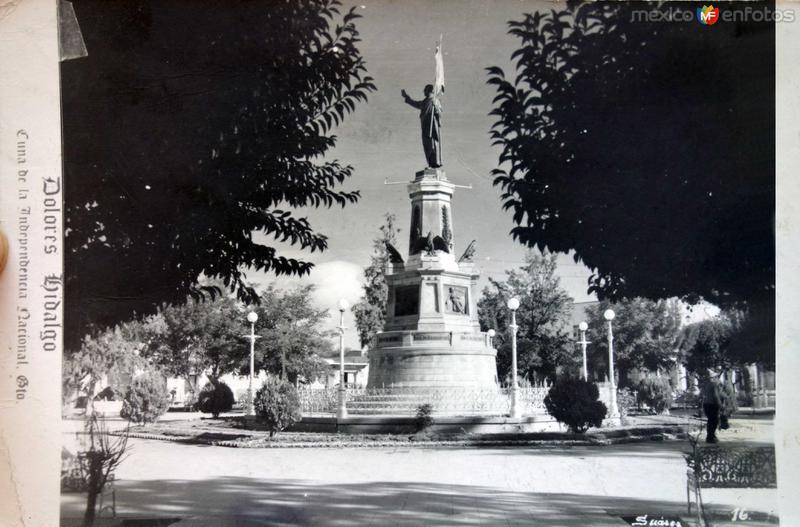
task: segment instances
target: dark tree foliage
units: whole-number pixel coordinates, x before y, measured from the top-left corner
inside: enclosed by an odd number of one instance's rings
[[[600,427],[608,409],[605,404],[599,400],[599,391],[597,385],[577,377],[565,376],[556,380],[544,400],[545,406],[549,414],[559,422],[565,424],[573,433],[583,433],[590,427]]]
[[[739,311],[729,311],[720,313],[717,317],[688,325],[684,328],[681,335],[680,347],[685,365],[690,372],[702,374],[710,370],[720,373],[750,363],[758,362],[768,367],[774,367],[774,354],[765,353],[759,354],[754,352],[748,345],[747,334],[751,323],[746,314]],[[768,361],[773,357],[773,362]]]
[[[280,275],[309,273],[312,263],[283,256],[275,245],[262,245],[253,234],[257,233],[313,251],[326,249],[328,239],[291,210],[302,207],[341,206],[357,201],[358,193],[337,189],[353,172],[353,168],[327,156],[337,143],[332,130],[375,89],[359,50],[354,10],[340,14],[338,0],[302,0],[266,2],[191,2],[140,0],[124,2],[77,0],[74,5],[89,56],[62,63],[62,79],[65,170],[69,339],[74,342],[92,324],[103,326],[152,311],[161,302],[178,303],[204,292],[197,284],[199,275],[218,278],[244,301],[257,301],[254,291],[245,284],[244,268],[270,271]]]
[[[692,22],[648,22],[635,18],[634,11],[696,10],[696,4],[670,2],[650,3],[599,2],[584,4],[570,3],[566,9],[528,15],[510,23],[510,32],[521,44],[511,57],[516,63],[516,78],[510,78],[498,67],[489,68],[489,83],[497,87],[492,140],[502,148],[494,183],[503,189],[503,205],[514,212],[513,236],[523,244],[560,252],[575,251],[575,258],[594,270],[588,290],[611,300],[628,297],[705,299],[722,306],[747,302],[766,327],[759,332],[759,347],[773,349],[774,299],[774,85],[775,29],[771,22],[720,22],[711,27]],[[725,4],[725,11],[743,11],[745,3]]]

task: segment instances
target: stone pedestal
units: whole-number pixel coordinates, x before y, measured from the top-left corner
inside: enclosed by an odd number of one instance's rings
[[[484,334],[466,332],[404,331],[381,332],[376,347],[370,353],[370,365],[368,387],[375,388],[407,387],[430,388],[455,387],[472,387],[481,388],[497,386],[495,355],[497,351],[490,346]]]
[[[473,263],[466,260],[459,262],[456,256],[451,211],[451,200],[455,186],[449,182],[442,169],[427,169],[418,173],[408,187],[412,208],[408,261],[390,263],[385,271],[389,291],[386,323],[370,352],[368,388],[412,387],[427,388],[456,387],[497,387],[495,351],[486,334],[480,331],[477,313],[477,283],[479,275]]]

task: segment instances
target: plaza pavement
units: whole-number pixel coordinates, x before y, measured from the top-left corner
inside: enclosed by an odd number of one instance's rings
[[[285,526],[481,525],[606,526],[628,525],[619,518],[626,515],[681,515],[686,518],[686,469],[682,454],[688,448],[686,442],[658,442],[594,447],[451,449],[416,448],[238,449],[133,439],[131,455],[118,471],[117,496],[118,512],[122,518],[183,518],[175,527],[268,525]],[[704,490],[703,496],[712,511],[727,515],[736,507],[775,514],[776,490],[763,489]],[[761,442],[771,436],[771,421],[762,419],[740,419],[723,442]],[[83,494],[65,494],[62,498],[64,526],[82,515]]]

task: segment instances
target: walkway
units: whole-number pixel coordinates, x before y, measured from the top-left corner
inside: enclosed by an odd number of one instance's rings
[[[625,525],[621,516],[685,514],[685,443],[626,444],[603,447],[472,449],[389,448],[385,449],[235,449],[131,439],[132,454],[118,472],[117,500],[122,517],[153,518],[184,518],[177,526],[280,525],[336,526],[355,525]],[[703,494],[720,516],[731,514],[735,507],[774,513],[775,490],[710,490]],[[741,439],[749,441],[769,436],[771,421],[743,420],[736,422],[736,431],[722,440]],[[62,516],[78,519],[82,513],[83,495],[65,494],[62,500]]]

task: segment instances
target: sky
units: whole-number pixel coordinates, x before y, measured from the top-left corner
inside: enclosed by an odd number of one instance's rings
[[[507,33],[507,21],[521,18],[524,13],[552,7],[550,3],[513,0],[462,0],[458,2],[433,2],[417,0],[384,0],[353,3],[362,18],[356,22],[363,41],[359,46],[378,89],[336,131],[338,142],[330,157],[355,167],[354,175],[342,188],[361,191],[361,200],[344,208],[304,210],[314,229],[330,237],[328,251],[313,254],[286,246],[283,255],[313,261],[316,265],[308,278],[276,278],[272,275],[248,272],[248,280],[262,284],[274,281],[282,289],[309,282],[318,285],[314,302],[335,312],[338,300],[345,297],[353,305],[362,294],[363,268],[369,264],[373,241],[386,213],[396,214],[401,231],[398,246],[405,256],[410,218],[410,203],[405,185],[384,185],[384,181],[408,183],[425,164],[420,136],[418,112],[404,103],[399,91],[404,88],[412,98],[421,99],[423,85],[433,82],[435,43],[442,34],[446,90],[443,99],[442,133],[443,167],[450,182],[473,188],[456,190],[452,205],[455,252],[459,255],[474,238],[477,244],[476,262],[481,270],[481,290],[490,278],[503,279],[505,270],[521,266],[527,249],[511,238],[512,214],[502,210],[499,188],[492,186],[491,170],[496,166],[499,151],[491,146],[488,133],[494,121],[489,115],[495,93],[487,83],[486,67],[496,65],[510,72],[510,57],[518,40]],[[585,292],[591,271],[568,255],[559,255],[558,270],[562,285],[577,302],[595,299]],[[352,314],[346,313],[345,345],[359,347]],[[328,327],[338,325],[338,316],[331,316]]]

